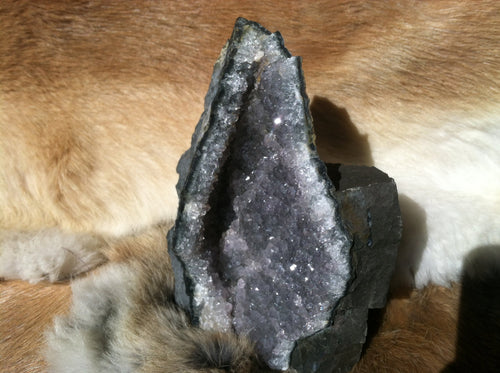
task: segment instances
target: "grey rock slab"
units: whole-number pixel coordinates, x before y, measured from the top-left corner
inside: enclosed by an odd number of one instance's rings
[[[205,329],[232,330],[253,340],[260,356],[271,368],[284,370],[289,367],[290,356],[297,340],[313,335],[330,324],[332,313],[351,279],[350,252],[352,241],[341,220],[337,202],[332,193],[332,184],[314,146],[312,125],[301,67],[301,60],[289,54],[279,33],[272,34],[257,24],[238,18],[231,38],[223,49],[214,69],[212,80],[205,102],[205,109],[193,135],[191,148],[184,154],[178,165],[179,181],[177,186],[180,201],[177,221],[168,236],[176,283],[176,300],[190,315],[193,323]]]
[[[373,167],[328,165],[329,174],[337,189],[334,193],[340,203],[342,220],[352,234],[354,243],[351,252],[352,277],[345,294],[338,304],[333,314],[331,325],[314,335],[298,341],[291,357],[291,366],[299,372],[323,373],[338,372],[349,372],[359,359],[366,338],[368,310],[384,307],[391,278],[394,271],[398,247],[401,237],[402,225],[395,182],[384,173]]]

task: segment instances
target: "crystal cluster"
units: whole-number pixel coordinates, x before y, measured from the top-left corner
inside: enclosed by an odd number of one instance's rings
[[[300,371],[315,372],[319,366],[333,366],[330,361],[315,355],[313,361],[305,356],[305,351],[315,343],[314,335],[331,328],[339,302],[353,283],[351,248],[353,244],[351,235],[345,227],[326,167],[319,159],[315,147],[300,58],[290,56],[279,33],[272,34],[257,24],[240,18],[236,23],[233,33],[215,65],[212,80],[205,101],[205,109],[193,135],[191,148],[184,154],[178,165],[179,181],[177,188],[180,200],[177,221],[167,237],[176,281],[176,302],[188,311],[194,324],[206,329],[233,331],[254,340],[258,354],[271,368],[284,370],[293,367]]]
[[[369,309],[384,308],[391,277],[393,273],[399,244],[401,237],[402,226],[396,184],[386,174],[372,167],[328,165],[329,176],[337,188],[334,194],[339,202],[342,219],[353,236],[353,245],[351,249],[351,280],[345,293],[333,312],[331,325],[311,336],[298,341],[291,357],[291,366],[299,372],[348,373],[359,359],[366,338],[368,313]]]

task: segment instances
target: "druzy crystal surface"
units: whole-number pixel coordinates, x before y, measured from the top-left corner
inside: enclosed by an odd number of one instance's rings
[[[350,249],[352,241],[340,218],[338,204],[331,191],[332,186],[324,164],[319,160],[313,141],[312,125],[299,57],[289,55],[278,32],[272,34],[255,23],[239,18],[231,37],[217,61],[205,103],[205,110],[194,133],[191,147],[183,156],[178,166],[179,182],[177,186],[180,199],[179,210],[175,226],[169,233],[169,248],[176,278],[176,301],[189,312],[194,323],[205,329],[231,330],[248,337],[255,342],[258,353],[272,369],[287,369],[296,341],[311,336],[329,325],[336,305],[344,294],[351,275]]]
[[[359,359],[366,338],[368,313],[370,309],[382,308],[385,304],[391,277],[393,273],[397,254],[397,250],[401,237],[402,226],[396,184],[386,174],[373,167],[328,165],[329,175],[337,189],[334,194],[339,202],[342,219],[353,236],[353,245],[351,249],[351,280],[344,295],[335,308],[331,324],[316,334],[298,341],[291,357],[291,366],[298,372],[318,373],[349,372]]]
[[[395,183],[384,173],[374,168],[332,165],[325,166],[319,159],[314,145],[311,121],[299,58],[289,55],[278,32],[272,34],[256,23],[239,18],[231,37],[215,65],[212,80],[205,101],[205,109],[193,135],[191,148],[184,154],[178,165],[179,181],[177,188],[180,199],[177,221],[168,236],[170,254],[174,271],[176,302],[188,312],[193,323],[202,328],[236,332],[252,339],[262,360],[271,368],[309,373],[349,372],[358,360],[366,337],[368,309],[383,307],[394,265],[401,233],[401,221]]]

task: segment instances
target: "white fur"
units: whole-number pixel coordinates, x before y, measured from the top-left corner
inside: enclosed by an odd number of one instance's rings
[[[55,281],[68,278],[91,269],[103,262],[105,257],[98,251],[103,242],[91,235],[67,233],[55,228],[32,232],[20,232],[0,231],[0,277],[11,279],[18,278],[35,282],[46,279],[50,281]]]
[[[447,123],[438,131],[427,131],[405,138],[405,133],[401,134],[400,142],[389,149],[378,145],[376,137],[373,142],[375,164],[395,179],[400,194],[414,203],[416,208],[422,210],[419,217],[402,202],[403,218],[403,226],[419,224],[416,220],[421,219],[422,229],[412,232],[406,231],[398,263],[398,271],[409,271],[414,278],[414,285],[421,287],[429,283],[448,285],[450,281],[459,280],[464,258],[471,251],[480,246],[500,243],[500,148],[498,144],[500,137],[500,118],[493,117],[473,118],[451,118],[448,114]]]
[[[132,352],[118,349],[114,346],[104,346],[106,339],[106,333],[119,333],[118,321],[128,310],[130,289],[138,285],[134,278],[134,272],[126,270],[128,266],[114,263],[86,277],[76,280],[72,283],[73,299],[72,308],[69,315],[55,318],[54,327],[47,335],[48,348],[46,352],[46,357],[50,367],[50,371],[56,373],[83,372],[134,372],[134,367],[128,364],[127,354]],[[118,359],[112,359],[115,354],[121,357]]]

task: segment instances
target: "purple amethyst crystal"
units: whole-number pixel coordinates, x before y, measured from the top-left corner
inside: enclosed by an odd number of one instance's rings
[[[176,281],[176,302],[188,312],[194,324],[206,329],[233,331],[254,340],[258,354],[273,369],[288,370],[292,353],[299,340],[304,340],[331,325],[335,308],[351,281],[351,238],[342,221],[337,200],[325,166],[319,159],[314,144],[314,139],[300,59],[292,56],[284,47],[280,33],[270,33],[259,25],[240,18],[237,22],[231,38],[223,49],[214,69],[212,80],[205,101],[205,109],[193,135],[191,148],[184,154],[178,165],[179,181],[177,187],[180,201],[177,221],[167,237]]]

